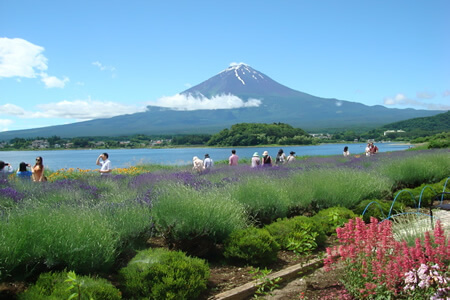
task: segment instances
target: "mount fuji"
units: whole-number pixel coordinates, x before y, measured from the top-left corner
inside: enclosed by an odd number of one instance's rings
[[[381,105],[369,106],[360,103],[334,99],[322,98],[291,89],[273,80],[268,76],[245,64],[235,64],[207,80],[182,92],[177,95],[178,102],[171,105],[166,103],[159,106],[148,106],[146,111],[137,113],[62,125],[33,129],[10,131],[0,133],[0,139],[11,139],[15,137],[46,137],[56,135],[61,137],[126,135],[141,134],[172,134],[215,133],[236,123],[266,123],[281,122],[307,130],[318,130],[326,128],[337,128],[346,129],[358,126],[369,128],[412,118],[432,116],[443,112],[441,111],[387,108]]]

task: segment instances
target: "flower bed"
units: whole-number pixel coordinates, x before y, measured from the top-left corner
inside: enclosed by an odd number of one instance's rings
[[[189,255],[197,255],[212,261],[222,255],[225,241],[233,232],[253,226],[259,228],[281,219],[304,214],[311,216],[322,210],[336,206],[353,209],[362,201],[372,199],[391,200],[396,187],[414,187],[418,182],[412,178],[419,177],[419,184],[437,182],[449,175],[444,173],[450,169],[449,151],[417,151],[409,152],[380,154],[376,156],[345,159],[339,156],[333,157],[299,159],[294,163],[268,169],[253,169],[246,165],[233,167],[217,164],[213,170],[202,174],[194,174],[185,167],[175,168],[148,166],[140,166],[117,170],[107,178],[102,178],[96,173],[85,170],[59,170],[48,175],[49,181],[41,184],[20,181],[13,177],[0,182],[0,279],[4,282],[16,280],[30,280],[42,272],[67,268],[80,274],[116,274],[128,261],[134,252],[148,247],[146,241],[152,236],[162,237],[168,247],[183,250]],[[311,252],[317,245],[314,232],[287,237],[287,243],[294,252]],[[341,225],[341,220],[332,213],[321,219],[331,222],[330,226]],[[389,168],[394,163],[398,165],[396,169]],[[306,240],[311,246],[304,247]],[[302,225],[294,228],[306,228]]]

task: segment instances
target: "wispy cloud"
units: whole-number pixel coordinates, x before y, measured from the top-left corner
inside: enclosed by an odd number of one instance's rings
[[[45,49],[43,47],[35,45],[25,40],[18,38],[0,38],[0,78],[16,77],[35,78],[40,77],[47,88],[63,88],[69,80],[67,77],[60,79],[54,76],[50,76],[46,73],[48,60],[42,53]]]
[[[399,93],[393,97],[386,97],[384,100],[384,104],[389,106],[393,106],[395,105],[400,106],[404,106],[425,108],[431,110],[448,110],[450,109],[450,105],[431,103],[409,98],[404,95],[405,94]]]
[[[12,124],[13,122],[12,120],[8,119],[0,119],[0,131],[8,131],[8,126]]]
[[[89,99],[88,100],[62,101],[54,103],[50,103],[37,105],[37,110],[33,111],[27,111],[17,105],[11,104],[0,105],[0,115],[7,115],[16,116],[22,118],[57,118],[83,120],[87,120],[99,118],[106,118],[124,114],[128,114],[145,111],[146,107],[140,107],[108,101],[97,101]]]
[[[443,97],[447,97],[450,96],[450,90],[445,90],[443,93]]]
[[[436,95],[434,93],[426,92],[417,92],[416,97],[419,99],[433,99]]]
[[[96,61],[91,64],[99,68],[100,71],[106,71],[111,72],[111,75],[114,79],[116,76],[116,68],[112,66],[108,66],[104,65],[100,62],[98,61]]]
[[[167,97],[163,97],[159,99],[155,102],[149,102],[146,104],[150,105],[169,108],[176,110],[197,110],[204,109],[208,110],[219,109],[228,109],[246,107],[257,107],[262,104],[261,100],[255,99],[249,99],[245,101],[238,97],[230,94],[226,94],[215,96],[208,98],[203,95],[197,95],[187,94],[189,95],[181,94],[176,94],[176,95]]]

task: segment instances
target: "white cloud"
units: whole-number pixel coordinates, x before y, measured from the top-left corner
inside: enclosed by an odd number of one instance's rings
[[[18,116],[22,116],[26,115],[26,111],[22,108],[16,105],[12,104],[6,104],[4,105],[0,105],[0,115],[7,115]]]
[[[167,97],[163,97],[159,99],[155,102],[150,102],[147,104],[155,106],[171,108],[177,110],[197,110],[204,109],[208,110],[217,109],[228,109],[244,107],[257,107],[262,104],[261,100],[255,99],[248,99],[248,101],[244,101],[238,97],[230,94],[215,96],[208,98],[202,95],[195,95],[190,94],[186,95],[182,94],[176,94],[176,95]]]
[[[35,45],[25,40],[18,38],[11,39],[9,38],[0,38],[0,77],[18,77],[33,78],[40,77],[48,89],[54,87],[63,88],[69,80],[67,77],[60,79],[53,76],[50,76],[45,72],[48,68],[47,64],[48,60],[42,53],[45,49],[43,47]]]
[[[450,96],[450,90],[445,90],[443,93],[443,97],[445,97]]]
[[[86,120],[100,118],[106,118],[126,114],[130,114],[145,111],[145,107],[141,107],[126,105],[119,103],[108,101],[95,101],[88,99],[90,100],[82,100],[68,101],[66,100],[55,103],[41,104],[37,107],[42,111],[41,113],[42,117],[51,118],[65,118],[82,120]]]
[[[417,92],[416,97],[420,99],[431,99],[435,97],[435,94],[434,93],[426,92]]]
[[[0,119],[0,131],[8,131],[8,126],[12,124],[13,122],[12,120],[6,119]]]
[[[37,71],[41,72],[47,70],[47,58],[42,53],[44,48],[33,44],[25,40],[18,38],[11,39],[9,38],[0,38],[0,77],[20,77],[33,78],[37,76]]]
[[[65,77],[62,79],[58,79],[57,77],[53,76],[48,76],[47,74],[43,73],[41,75],[41,80],[46,86],[46,88],[64,88],[66,83],[70,81],[69,78]]]
[[[96,61],[92,63],[92,65],[97,66],[100,70],[101,71],[107,71],[111,72],[112,76],[112,77],[116,77],[116,68],[112,66],[106,66],[99,62],[100,61]]]
[[[8,115],[17,116],[23,118],[62,118],[69,119],[86,120],[98,118],[106,118],[124,114],[128,114],[145,111],[145,107],[132,106],[108,101],[96,101],[89,99],[88,100],[62,101],[54,103],[40,104],[37,111],[26,111],[22,108],[13,104],[0,105],[0,115]]]
[[[450,109],[450,105],[432,103],[424,102],[413,99],[407,98],[404,94],[400,93],[392,97],[386,97],[384,100],[384,104],[389,106],[393,105],[414,107],[418,107],[427,109],[432,110],[448,110]]]

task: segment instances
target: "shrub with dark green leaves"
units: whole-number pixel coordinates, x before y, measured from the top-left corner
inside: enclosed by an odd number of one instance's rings
[[[367,209],[362,219],[366,222],[370,222],[370,217],[374,217],[380,221],[388,217],[389,211],[393,202],[391,201],[375,200],[364,200],[359,204],[355,207],[354,212],[359,215],[361,215],[369,204],[374,201]],[[391,215],[404,211],[405,206],[401,203],[396,201],[392,210]]]
[[[320,225],[323,229],[327,235],[336,234],[336,228],[343,226],[350,219],[356,218],[357,216],[352,210],[342,207],[333,207],[319,211],[316,215],[312,216]]]
[[[78,276],[79,289],[70,289],[71,283],[65,282],[68,278],[68,272],[65,271],[61,272],[50,272],[41,274],[35,284],[34,284],[24,292],[18,295],[18,299],[23,300],[54,300],[67,299],[74,293],[81,293],[81,299],[109,300],[122,299],[121,292],[108,281],[102,278],[94,278],[87,276]]]
[[[304,216],[296,216],[298,217],[279,219],[273,223],[264,227],[275,239],[280,245],[282,249],[293,250],[297,252],[306,253],[314,249],[305,245],[305,249],[301,251],[298,246],[302,243],[314,243],[318,246],[323,246],[327,237],[320,224],[315,219]]]
[[[423,184],[415,188],[411,189],[406,189],[398,191],[394,194],[398,201],[408,206],[413,207],[417,207],[420,200],[421,207],[427,207],[430,205],[431,201],[435,200],[437,194],[439,194],[443,192],[444,185],[447,178],[446,178],[435,184]],[[450,191],[450,185],[448,182],[446,189],[447,192]],[[439,201],[442,198],[438,197]]]
[[[158,299],[196,299],[202,291],[206,289],[206,284],[209,277],[209,268],[206,262],[202,259],[189,257],[180,251],[171,251],[160,248],[141,250],[127,265],[119,271],[123,282],[124,289],[128,297],[133,298]]]
[[[280,246],[270,234],[267,230],[253,227],[248,227],[248,228],[232,232],[226,241],[225,244],[224,256],[230,259],[234,259],[239,261],[243,261],[252,265],[267,265],[277,260],[277,256]]]

